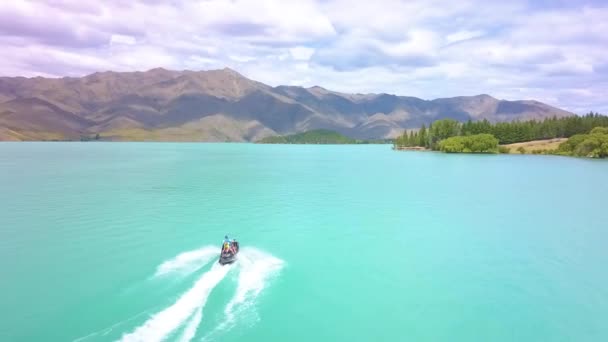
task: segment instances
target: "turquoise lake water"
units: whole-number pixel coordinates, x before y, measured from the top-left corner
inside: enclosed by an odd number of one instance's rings
[[[454,155],[418,152],[394,152],[386,145],[352,146],[297,146],[236,144],[107,143],[1,143],[0,148],[0,341],[9,341],[443,341],[608,341],[608,162],[551,156],[493,155]],[[242,249],[238,263],[222,267],[217,264],[219,246],[226,232],[240,240]]]

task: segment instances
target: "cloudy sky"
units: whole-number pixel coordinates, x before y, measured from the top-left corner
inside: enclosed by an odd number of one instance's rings
[[[426,99],[485,93],[504,99],[535,99],[579,113],[594,111],[608,112],[608,1],[547,0],[519,1],[465,0],[461,1],[333,0],[209,0],[200,1],[122,0],[93,1],[69,0],[24,1],[15,0],[0,2],[0,76],[78,76],[105,70],[126,71],[156,68],[203,70],[230,67],[253,79],[272,85],[286,84],[308,86],[318,85],[334,90],[349,92],[383,92],[421,97]]]

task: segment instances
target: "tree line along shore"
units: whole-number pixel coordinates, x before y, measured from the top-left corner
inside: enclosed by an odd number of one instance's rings
[[[430,124],[428,128],[424,125],[418,130],[406,131],[394,140],[394,148],[398,150],[418,150],[423,149],[440,151],[450,153],[519,153],[550,154],[596,158],[608,158],[608,116],[595,113],[590,113],[583,116],[573,116],[561,118],[550,118],[540,121],[536,120],[492,123],[486,120],[474,122],[470,120],[464,123],[449,119],[438,120]]]

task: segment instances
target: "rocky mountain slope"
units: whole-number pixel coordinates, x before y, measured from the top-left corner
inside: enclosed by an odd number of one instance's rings
[[[99,134],[105,139],[118,140],[193,141],[256,141],[267,136],[291,134],[316,129],[330,129],[353,138],[368,139],[390,138],[400,133],[406,128],[416,128],[442,118],[502,121],[537,119],[554,116],[560,117],[574,114],[536,101],[506,101],[483,95],[426,100],[412,97],[383,94],[348,94],[335,92],[319,87],[306,88],[289,86],[272,87],[249,79],[230,69],[203,71],[174,71],[158,68],[143,72],[101,72],[78,78],[0,77],[0,140],[49,140],[78,139],[83,135]]]

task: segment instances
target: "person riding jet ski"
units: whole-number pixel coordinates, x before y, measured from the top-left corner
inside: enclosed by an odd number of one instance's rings
[[[231,243],[230,244],[230,249],[233,254],[236,254],[237,253],[237,249],[238,243],[237,244],[236,239],[232,239]]]
[[[219,263],[223,265],[232,263],[236,260],[236,256],[239,251],[239,245],[235,238],[231,240],[226,235],[223,243],[219,260]]]

